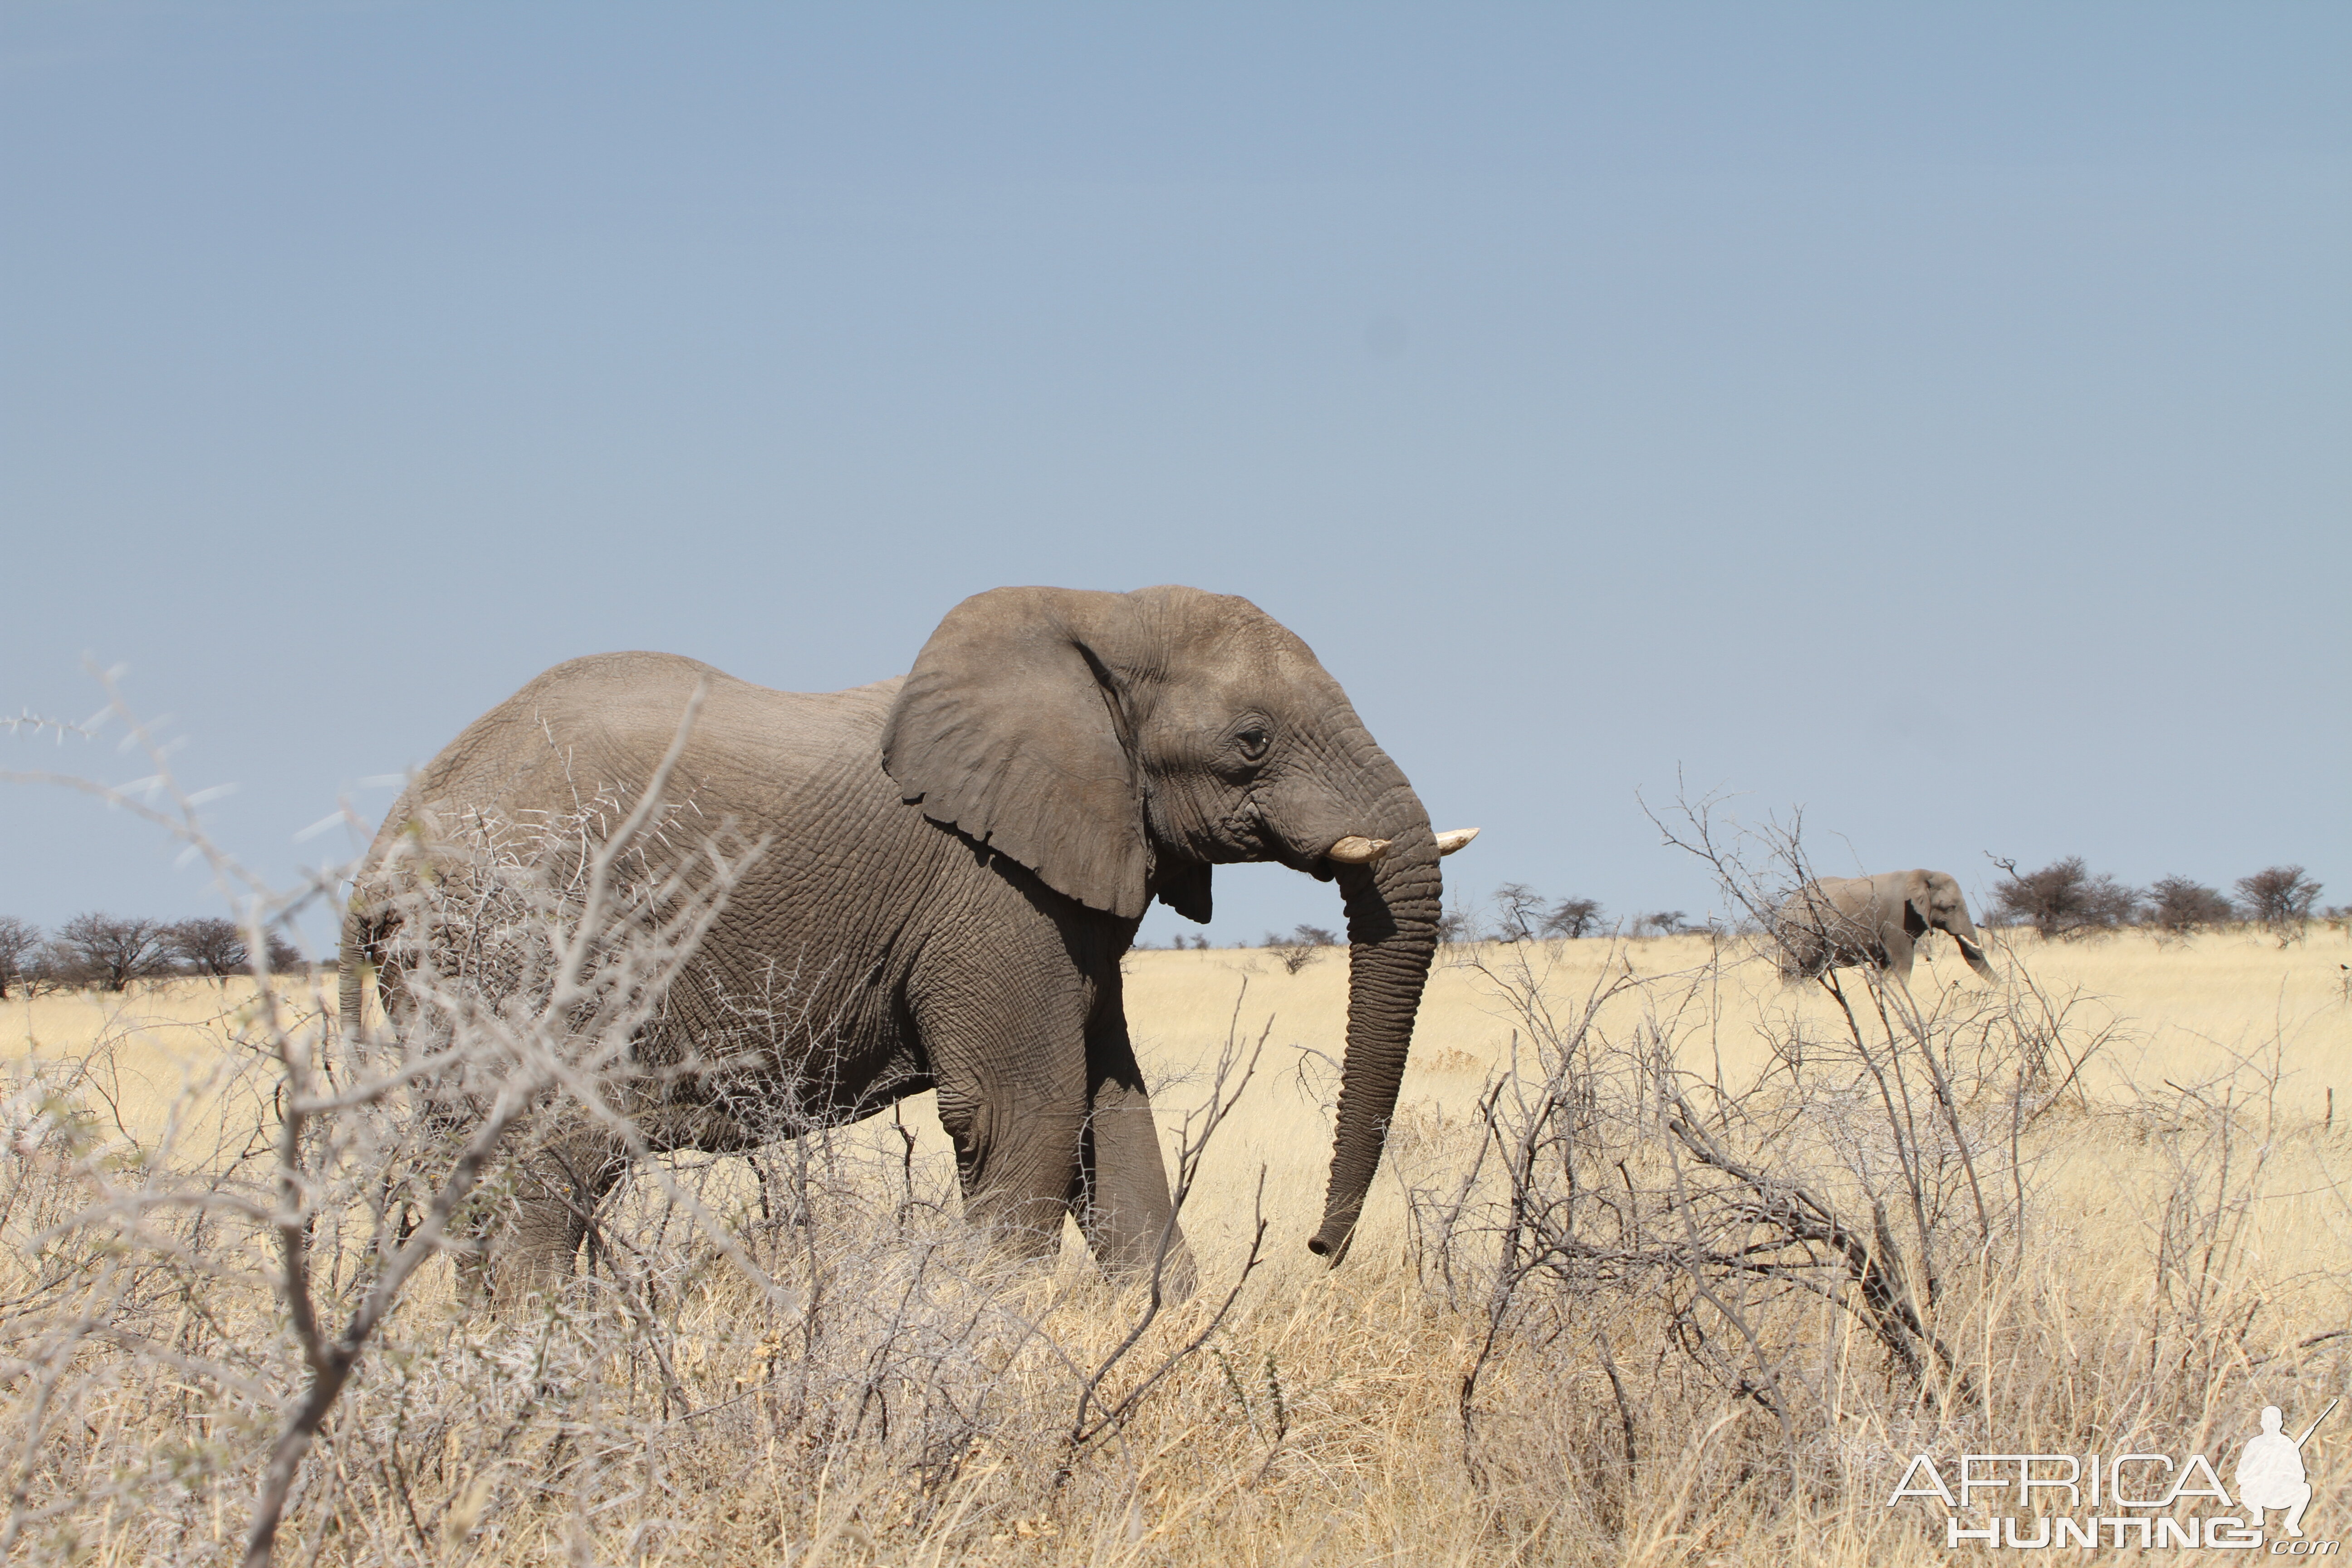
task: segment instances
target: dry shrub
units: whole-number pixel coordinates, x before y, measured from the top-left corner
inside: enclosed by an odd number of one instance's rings
[[[95,1114],[120,1038],[6,1087],[13,1135],[0,1210],[0,1372],[8,1381],[0,1556],[68,1563],[93,1550],[149,1561],[443,1562],[551,1556],[634,1561],[651,1552],[731,1557],[898,1537],[950,1543],[1132,1481],[1127,1427],[1216,1331],[1260,1256],[1253,1242],[1223,1290],[1172,1310],[1159,1273],[1135,1292],[1012,1267],[954,1214],[952,1166],[916,1159],[913,1142],[794,1120],[822,1087],[775,1079],[777,1064],[822,1059],[826,1024],[800,1015],[789,975],[755,998],[719,994],[695,963],[696,947],[758,848],[719,825],[697,843],[663,805],[663,784],[695,717],[689,707],[669,756],[636,802],[588,801],[560,820],[414,823],[403,851],[416,872],[365,914],[395,984],[397,1030],[362,1028],[356,983],[343,1009],[270,985],[218,1021],[218,1058],[177,1088],[160,1128]],[[479,1290],[483,1241],[508,1221],[527,1154],[586,1125],[635,1157],[592,1232],[587,1275],[494,1311]],[[662,1154],[640,1121],[686,1089],[763,1122],[748,1159]],[[1237,1035],[1180,1141],[1177,1204],[1256,1059]],[[254,897],[242,910],[249,952],[300,901]],[[212,854],[188,810],[172,825]],[[684,1007],[702,1028],[656,1028]]]
[[[1727,965],[1755,961],[1717,947],[1697,968],[1643,979],[1619,959],[1589,989],[1563,994],[1541,952],[1498,951],[1487,973],[1518,1042],[1467,1124],[1423,1140],[1412,1196],[1416,1260],[1432,1292],[1483,1321],[1458,1390],[1459,1462],[1507,1538],[1555,1561],[1667,1561],[1820,1553],[1868,1561],[1942,1553],[1942,1521],[1885,1504],[1913,1454],[2222,1451],[2251,1433],[2264,1403],[2316,1413],[2344,1375],[2347,1310],[2340,1238],[2319,1258],[2282,1263],[2282,1205],[2328,1170],[2333,1135],[2281,1119],[2279,1055],[2228,1062],[2207,1081],[2093,1100],[2083,1069],[2119,1042],[2073,994],[2051,994],[2016,966],[1997,988],[1907,991],[1866,966],[1821,975],[1830,1027],[1769,1000],[1753,1019],[1726,1018]],[[1731,902],[1757,914],[1811,875],[1793,833],[1725,831],[1703,802],[1667,833],[1707,861]],[[1719,1047],[1727,1024],[1768,1045],[1761,1066],[1735,1072]],[[2342,1190],[2329,1186],[2328,1218],[2341,1237]]]
[[[288,1560],[366,1563],[539,1560],[635,1561],[650,1551],[714,1561],[757,1561],[822,1540],[972,1542],[1034,1519],[1108,1509],[1123,1524],[1132,1468],[1125,1430],[1153,1391],[1220,1322],[1231,1293],[1160,1311],[1144,1293],[1010,1265],[957,1215],[951,1163],[910,1158],[885,1124],[789,1140],[749,1160],[683,1155],[641,1163],[601,1215],[593,1270],[522,1312],[487,1310],[446,1248],[408,1279],[296,1466],[274,1545]],[[217,1562],[238,1554],[249,1510],[318,1379],[311,1349],[290,1325],[284,1260],[260,1197],[275,1181],[264,1071],[187,1086],[210,1114],[136,1149],[71,1110],[87,1062],[19,1089],[9,1103],[18,1131],[5,1189],[10,1552],[26,1562],[68,1562],[95,1548],[145,1561]],[[404,1225],[379,1172],[389,1145],[374,1142],[363,1158],[311,1163],[310,1290],[320,1319],[345,1323],[383,1279]]]
[[[1330,930],[1300,923],[1287,938],[1269,931],[1261,945],[1281,963],[1286,973],[1295,974],[1321,955],[1322,952],[1339,943],[1339,938]]]

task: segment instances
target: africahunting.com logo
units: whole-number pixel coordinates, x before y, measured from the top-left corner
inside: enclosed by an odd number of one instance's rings
[[[2202,1454],[2179,1459],[2159,1454],[1965,1454],[1941,1469],[1928,1455],[1915,1456],[1887,1502],[1893,1508],[1910,1499],[1929,1500],[1945,1509],[1947,1545],[1995,1549],[2100,1548],[2258,1550],[2286,1556],[2329,1556],[2337,1552],[2337,1541],[2307,1539],[2301,1524],[2312,1494],[2303,1447],[2339,1401],[2333,1401],[2297,1436],[2288,1436],[2278,1406],[2263,1409],[2260,1431],[2242,1445],[2231,1478],[2235,1499]],[[2279,1538],[2265,1536],[2266,1517],[2275,1514]]]

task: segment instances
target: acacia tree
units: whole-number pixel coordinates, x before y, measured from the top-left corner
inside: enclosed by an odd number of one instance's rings
[[[2138,906],[2139,895],[2107,874],[2090,874],[2081,857],[2068,857],[2033,872],[2019,872],[2013,860],[1996,861],[2008,875],[1994,887],[1996,914],[2009,921],[2029,923],[2045,939],[2074,937],[2113,929],[2128,921]]]
[[[14,917],[0,916],[0,998],[6,998],[12,986],[26,983],[30,962],[41,947],[42,936],[38,928]]]
[[[1287,938],[1268,932],[1263,945],[1275,952],[1283,963],[1287,973],[1296,973],[1317,957],[1320,950],[1337,944],[1339,938],[1329,930],[1302,923]]]
[[[1559,901],[1545,919],[1542,927],[1543,934],[1580,940],[1600,927],[1603,918],[1603,909],[1599,900],[1587,898],[1572,898]]]
[[[89,912],[73,918],[60,927],[53,945],[67,978],[95,984],[111,992],[124,992],[132,981],[163,973],[171,961],[165,940],[166,928],[158,921]]]
[[[2309,918],[2323,884],[2306,876],[2304,868],[2296,866],[2273,866],[2238,880],[2235,886],[2251,917],[2283,938],[2299,934],[2303,925]]]
[[[1499,923],[1499,935],[1505,942],[1520,942],[1532,940],[1545,919],[1544,900],[1531,887],[1515,882],[1503,885],[1495,894]]]
[[[194,973],[225,982],[230,975],[246,973],[250,963],[245,934],[235,921],[220,917],[200,917],[177,921],[164,929],[164,943],[169,953]]]
[[[2143,918],[2147,924],[2173,934],[2184,935],[2227,923],[2236,914],[2231,900],[2215,889],[2181,876],[2166,876],[2151,886],[2146,893]]]

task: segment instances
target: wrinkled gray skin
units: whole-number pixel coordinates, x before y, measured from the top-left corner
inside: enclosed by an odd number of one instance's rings
[[[1945,872],[1914,869],[1852,879],[1824,878],[1807,883],[1782,904],[1775,923],[1783,975],[1791,980],[1822,973],[1830,968],[1871,963],[1890,972],[1907,987],[1916,941],[1933,928],[1952,934],[1969,965],[1986,980],[1996,978],[1957,881]]]
[[[837,1123],[931,1088],[958,1159],[967,1213],[1024,1254],[1050,1254],[1065,1212],[1075,1215],[1097,1260],[1117,1275],[1148,1271],[1166,1244],[1168,1282],[1188,1289],[1191,1271],[1122,1004],[1119,963],[1151,898],[1206,922],[1214,864],[1273,860],[1339,884],[1352,947],[1344,1070],[1326,1210],[1308,1247],[1336,1264],[1345,1253],[1382,1149],[1434,942],[1441,892],[1438,851],[1422,803],[1305,644],[1244,599],[1160,586],[1128,594],[1010,587],[975,595],[949,613],[905,678],[823,696],[770,690],[680,657],[638,652],[584,658],[551,669],[476,722],[427,766],[386,820],[366,863],[378,868],[420,811],[562,812],[599,788],[629,801],[667,750],[698,680],[710,689],[667,795],[770,843],[697,955],[710,994],[756,994],[772,967],[801,976],[795,1008],[835,1026],[822,1050],[803,1043],[772,1051],[765,1084],[671,1079],[656,1104],[633,1108],[656,1148],[742,1149],[767,1135],[740,1107],[800,1091],[799,1117]],[[521,1151],[526,1178],[516,1229],[493,1252],[499,1290],[538,1287],[570,1269],[594,1207],[625,1163],[610,1136],[579,1124]],[[346,1008],[389,938],[381,884],[362,879],[343,949]],[[1373,865],[1339,865],[1326,851],[1351,835],[1393,842]],[[677,1060],[681,1044],[646,1041],[639,1052]],[[672,1005],[667,1027],[689,1027],[696,1007]]]

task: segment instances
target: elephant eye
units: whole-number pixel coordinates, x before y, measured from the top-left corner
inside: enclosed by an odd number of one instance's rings
[[[1263,759],[1270,746],[1270,738],[1265,730],[1254,726],[1236,733],[1234,740],[1244,757],[1252,762]]]

